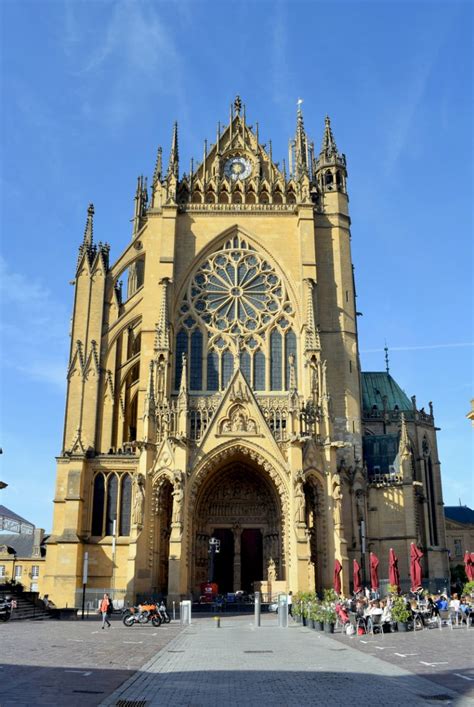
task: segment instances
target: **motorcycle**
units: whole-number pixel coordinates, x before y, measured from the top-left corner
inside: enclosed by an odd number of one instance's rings
[[[131,607],[124,612],[122,620],[125,626],[129,627],[135,624],[145,624],[151,621],[154,627],[159,627],[162,622],[161,614],[157,611],[158,607],[154,604],[144,604],[137,607]]]
[[[166,607],[163,601],[162,601],[158,607],[158,611],[160,615],[162,620],[164,624],[169,624],[171,620],[166,608]]]
[[[11,617],[12,611],[16,606],[16,602],[7,596],[6,598],[0,598],[0,621],[5,622],[9,621]]]

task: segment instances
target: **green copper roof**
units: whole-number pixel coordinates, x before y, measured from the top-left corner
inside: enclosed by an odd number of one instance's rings
[[[371,410],[375,405],[379,410],[383,410],[383,397],[387,396],[387,411],[394,410],[396,405],[400,411],[413,411],[412,403],[404,391],[399,386],[389,373],[383,372],[362,372],[361,377],[363,410]]]

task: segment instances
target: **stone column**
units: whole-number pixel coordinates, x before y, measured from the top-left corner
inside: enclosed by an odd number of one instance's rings
[[[234,547],[234,556],[233,579],[233,588],[234,592],[241,588],[241,538],[242,530],[240,526],[237,525],[233,527]]]

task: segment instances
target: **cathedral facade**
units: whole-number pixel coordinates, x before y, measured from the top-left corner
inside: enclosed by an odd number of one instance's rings
[[[112,266],[108,246],[94,241],[91,204],[77,263],[63,445],[58,459],[53,531],[48,541],[45,589],[56,603],[77,605],[85,552],[88,556],[88,587],[126,593],[130,601],[137,593],[160,592],[173,599],[199,596],[201,584],[209,579],[209,540],[214,537],[221,543],[214,576],[222,592],[254,589],[319,590],[332,585],[334,560],[341,561],[344,592],[350,591],[352,558],[366,563],[370,549],[379,554],[381,577],[386,576],[389,547],[399,554],[401,572],[407,574],[410,542],[418,543],[424,553],[424,577],[446,578],[447,562],[441,482],[433,414],[417,408],[388,373],[360,373],[356,303],[350,242],[346,158],[338,149],[327,117],[319,153],[307,136],[299,105],[294,139],[290,140],[288,164],[273,161],[271,142],[260,143],[258,125],[250,125],[238,96],[231,108],[228,126],[218,127],[215,144],[204,146],[202,161],[183,174],[179,166],[178,127],[174,126],[167,170],[159,147],[152,184],[138,178],[131,243]]]

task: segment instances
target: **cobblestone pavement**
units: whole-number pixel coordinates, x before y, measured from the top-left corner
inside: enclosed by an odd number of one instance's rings
[[[250,616],[230,618],[223,615],[220,629],[212,619],[199,617],[116,691],[101,703],[101,707],[123,707],[184,706],[201,707],[256,706],[348,705],[352,704],[393,706],[441,704],[452,704],[458,707],[473,706],[474,702],[468,697],[416,674],[418,667],[413,661],[406,667],[378,656],[375,649],[360,649],[357,642],[345,637],[332,638],[292,623],[288,629],[277,628],[275,617],[262,617],[262,627],[255,629]],[[378,639],[387,651],[389,642],[385,636]]]
[[[75,707],[96,705],[112,692],[177,635],[182,630],[178,621],[155,628],[151,625],[125,627],[119,617],[112,617],[112,628],[101,630],[101,621],[95,617],[84,621],[19,621],[0,624],[0,707],[48,705]]]
[[[434,627],[415,632],[368,635],[348,637],[337,632],[333,636],[340,644],[357,649],[367,656],[374,655],[383,660],[405,668],[434,682],[443,687],[447,687],[455,691],[474,698],[474,629],[463,626],[451,628],[446,626],[441,629]]]

